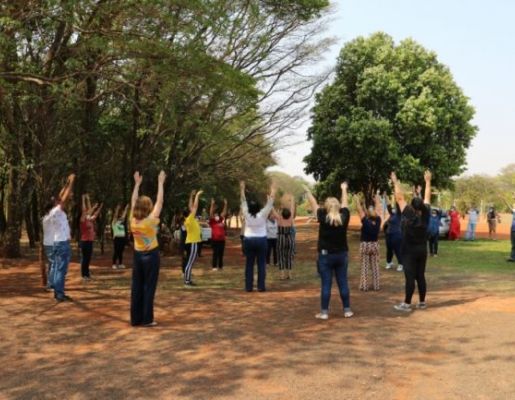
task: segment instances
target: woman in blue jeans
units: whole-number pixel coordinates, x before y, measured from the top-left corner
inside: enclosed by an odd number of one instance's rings
[[[253,291],[254,264],[257,260],[258,274],[258,281],[257,285],[258,291],[265,292],[267,240],[266,222],[269,214],[272,209],[276,192],[275,185],[272,183],[266,204],[262,209],[260,204],[256,201],[251,201],[247,202],[245,194],[245,181],[240,181],[241,206],[241,210],[245,225],[243,237],[243,241],[244,253],[246,258],[245,275],[245,290],[249,292]]]
[[[321,311],[315,317],[323,320],[327,320],[329,316],[329,307],[333,274],[335,275],[344,309],[344,318],[351,318],[354,314],[350,307],[350,292],[347,279],[348,257],[347,230],[350,218],[348,206],[348,195],[347,190],[348,186],[346,182],[341,184],[342,194],[341,203],[334,197],[328,197],[325,202],[323,208],[319,208],[317,201],[305,185],[304,188],[313,213],[317,215],[317,219],[319,223],[318,254],[318,267],[321,278]]]
[[[142,177],[137,171],[134,175],[135,184],[131,200],[131,220],[130,225],[132,234],[134,238],[134,260],[132,274],[130,316],[131,326],[138,326],[151,327],[157,325],[154,319],[153,307],[159,272],[160,263],[159,246],[157,238],[160,221],[159,217],[163,206],[165,172],[161,171],[158,177],[158,191],[155,206],[148,196],[139,196],[139,188],[142,182]]]

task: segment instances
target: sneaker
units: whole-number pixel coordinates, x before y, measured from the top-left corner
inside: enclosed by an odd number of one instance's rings
[[[217,271],[217,269],[218,268],[214,267],[213,266],[212,271]]]
[[[399,264],[397,268],[398,273],[399,272],[402,272],[403,270],[403,265]]]
[[[344,313],[344,318],[350,318],[355,314],[350,310],[345,310]]]
[[[141,325],[144,327],[154,327],[158,325],[159,324],[155,321],[152,322],[147,324]]]
[[[91,281],[91,277],[89,276],[83,276],[82,279],[85,283],[86,282]]]
[[[387,263],[385,269],[386,269],[388,270],[393,268],[393,263]]]
[[[319,313],[315,315],[315,318],[318,319],[324,320],[328,320],[328,318],[329,318],[327,313]]]
[[[510,258],[505,261],[509,262],[515,262],[515,259]]]
[[[114,270],[118,269],[118,265],[114,264],[112,266],[113,271]]]
[[[185,281],[184,284],[186,286],[193,287],[191,286],[196,286],[196,284],[192,281]]]
[[[73,301],[72,298],[66,295],[62,296],[64,297],[58,297],[57,296],[56,301],[60,303],[60,302],[71,301],[69,302]]]
[[[412,312],[411,305],[407,304],[403,302],[399,304],[394,306],[394,309],[398,311],[405,312]]]
[[[427,309],[427,304],[424,302],[419,302],[416,306],[417,310],[418,309],[424,310]]]
[[[118,267],[118,269],[126,269],[126,266],[124,264],[120,264]]]

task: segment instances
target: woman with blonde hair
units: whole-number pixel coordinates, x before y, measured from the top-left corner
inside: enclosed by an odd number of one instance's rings
[[[376,291],[380,290],[379,253],[379,243],[378,238],[381,225],[381,218],[377,215],[380,205],[380,200],[378,195],[375,196],[375,206],[371,205],[368,207],[366,213],[363,208],[359,197],[356,195],[355,200],[358,214],[362,223],[360,243],[361,274],[359,290],[365,291],[369,291],[368,278],[368,270],[371,269],[373,278],[373,289]]]
[[[159,248],[157,237],[160,222],[159,218],[163,205],[165,174],[162,170],[158,177],[158,191],[155,206],[148,196],[139,196],[139,188],[143,179],[139,172],[135,172],[134,176],[135,184],[131,200],[131,216],[130,225],[134,240],[134,258],[132,274],[131,299],[131,325],[149,327],[157,325],[154,320],[153,307],[159,272],[160,261]]]
[[[354,315],[350,307],[350,292],[347,279],[348,257],[347,230],[350,218],[348,206],[348,196],[347,192],[348,184],[345,182],[341,184],[342,194],[341,203],[334,197],[329,197],[325,200],[324,207],[320,207],[308,187],[303,186],[314,215],[316,213],[319,224],[318,251],[319,255],[318,262],[318,266],[321,279],[321,311],[315,317],[326,321],[329,317],[329,307],[333,274],[335,275],[344,309],[344,317],[349,318]]]

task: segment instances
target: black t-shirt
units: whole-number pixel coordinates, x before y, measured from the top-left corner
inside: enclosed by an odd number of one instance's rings
[[[326,250],[329,253],[337,253],[343,251],[348,251],[347,236],[347,229],[349,224],[350,216],[348,208],[341,208],[340,213],[342,221],[342,225],[336,226],[330,225],[327,219],[327,212],[325,208],[319,208],[317,211],[317,219],[319,223],[319,228],[318,251]]]
[[[379,217],[372,218],[364,217],[361,222],[362,222],[361,235],[361,242],[373,242],[378,241],[379,234],[381,225],[381,218]]]
[[[407,205],[402,212],[402,235],[403,233],[402,250],[403,253],[409,252],[411,248],[420,246],[425,248],[427,245],[427,232],[430,214],[430,206],[425,204],[420,213],[417,213],[411,205]]]

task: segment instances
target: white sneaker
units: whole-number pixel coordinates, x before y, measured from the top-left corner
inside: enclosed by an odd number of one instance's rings
[[[394,306],[394,309],[398,311],[405,312],[412,312],[411,305],[410,305],[404,302],[403,302],[399,304]]]
[[[217,271],[217,268],[212,268],[212,271]]]
[[[348,310],[344,312],[344,318],[350,318],[355,314],[350,310]]]
[[[323,320],[328,320],[328,314],[326,313],[319,313],[315,315],[315,318]]]
[[[118,266],[115,264],[113,264],[112,267],[112,269],[116,270],[117,268],[118,270]]]
[[[417,310],[418,309],[424,310],[427,309],[427,304],[424,302],[419,302],[416,306]]]
[[[388,270],[393,268],[393,263],[387,263],[385,268]]]
[[[120,264],[118,267],[118,269],[124,269],[127,267],[123,264]]]
[[[398,273],[399,272],[402,272],[403,270],[403,265],[399,264],[397,268]]]

